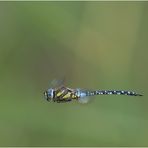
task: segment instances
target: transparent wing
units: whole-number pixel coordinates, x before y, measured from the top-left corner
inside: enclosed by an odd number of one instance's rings
[[[65,78],[64,77],[60,79],[53,79],[50,83],[50,87],[55,88],[57,88],[63,86],[65,81]]]
[[[78,102],[82,104],[85,104],[89,102],[90,100],[89,96],[87,96],[87,91],[83,89],[79,88],[78,88],[74,91],[76,92],[76,96],[78,96]]]
[[[90,97],[80,97],[78,100],[78,102],[82,104],[86,104],[86,103],[90,102],[91,98],[90,100]]]

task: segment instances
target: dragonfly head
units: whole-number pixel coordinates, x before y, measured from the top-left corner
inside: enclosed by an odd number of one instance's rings
[[[54,89],[51,88],[49,89],[48,90],[44,92],[44,96],[47,101],[52,101],[53,99],[53,95]]]

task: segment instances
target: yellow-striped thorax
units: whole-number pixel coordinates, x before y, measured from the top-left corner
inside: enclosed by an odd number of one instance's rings
[[[67,102],[78,99],[78,97],[76,93],[78,92],[76,91],[73,89],[72,89],[62,86],[63,87],[55,88],[56,89],[51,88],[44,92],[45,99],[48,101],[59,102],[57,103],[62,102]]]

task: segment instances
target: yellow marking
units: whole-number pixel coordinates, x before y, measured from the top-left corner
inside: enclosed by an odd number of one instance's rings
[[[72,93],[72,97],[71,95],[72,99],[77,99],[77,96],[73,94]]]
[[[69,98],[71,97],[71,93],[68,92],[65,96],[63,96],[64,99]]]
[[[64,92],[62,91],[63,92],[59,92],[55,95],[58,97]]]

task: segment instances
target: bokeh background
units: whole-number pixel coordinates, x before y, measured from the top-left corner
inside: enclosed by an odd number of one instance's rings
[[[147,97],[148,81],[148,6],[148,2],[0,2],[0,146],[148,146],[148,101]],[[110,96],[100,96],[92,97],[92,101],[85,105],[75,102],[63,104],[49,103],[44,99],[43,92],[49,87],[52,80],[61,78],[65,76],[66,80],[65,85],[73,88],[108,89],[114,89],[133,90],[144,95],[144,97]]]

